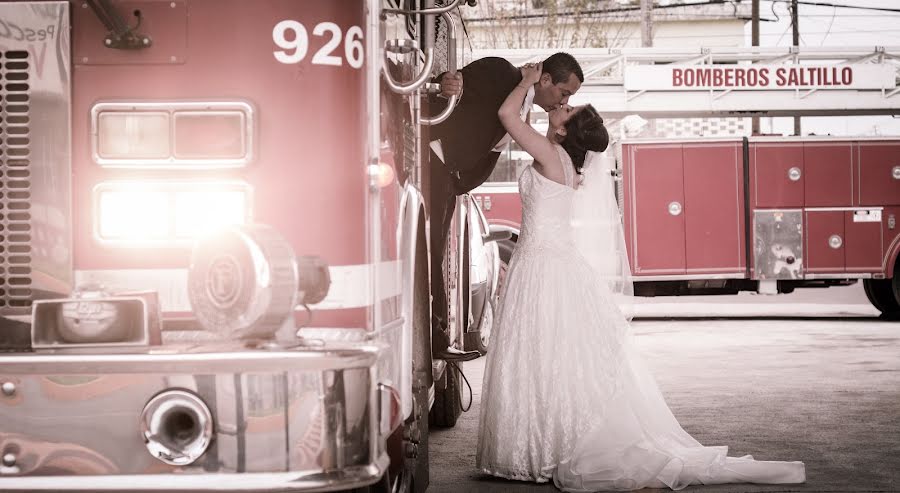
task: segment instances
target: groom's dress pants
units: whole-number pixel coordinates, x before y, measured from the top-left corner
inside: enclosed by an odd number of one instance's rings
[[[450,339],[447,333],[449,314],[448,297],[444,280],[443,261],[450,227],[455,208],[456,194],[453,178],[448,169],[432,150],[430,154],[430,189],[429,206],[431,259],[432,324],[431,322],[432,355],[442,352],[450,345]]]

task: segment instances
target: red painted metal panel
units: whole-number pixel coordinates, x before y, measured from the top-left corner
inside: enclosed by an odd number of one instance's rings
[[[838,248],[832,248],[829,243],[831,237],[838,236],[844,244],[844,219],[845,211],[805,211],[805,219],[804,238],[806,269],[806,273],[828,273],[843,272],[845,268],[845,245],[843,244]]]
[[[852,170],[852,146],[850,142],[835,143],[814,142],[804,144],[803,148],[804,158],[803,175],[805,202],[806,207],[842,206],[847,207],[852,206],[853,175]]]
[[[87,7],[87,2],[74,2],[72,10],[73,36],[73,56],[75,63],[80,65],[109,64],[133,65],[138,64],[168,64],[184,63],[186,58],[188,5],[184,0],[168,1],[152,0],[112,2],[117,11],[129,25],[138,23],[134,13],[141,12],[140,25],[136,32],[149,36],[153,43],[149,47],[138,50],[107,48],[104,43],[106,31],[92,8]]]
[[[893,171],[895,167],[900,167],[900,142],[884,142],[876,143],[858,142],[859,184],[860,206],[877,206],[900,205],[900,179],[894,178]]]
[[[882,228],[884,220],[877,222],[862,222],[854,219],[857,215],[855,211],[845,211],[845,258],[847,272],[882,272],[883,251]]]
[[[802,144],[778,143],[750,143],[751,202],[751,206],[759,208],[777,208],[802,207],[804,203],[803,167],[803,149]],[[801,171],[801,178],[796,181],[789,180],[789,170],[795,167]]]
[[[683,148],[684,176],[686,255],[686,269],[689,274],[708,273],[712,274],[739,273],[745,271],[742,147],[740,142],[731,143],[685,144]]]
[[[275,226],[291,242],[297,254],[319,254],[332,266],[366,263],[365,70],[350,67],[345,59],[340,67],[311,62],[332,38],[331,34],[315,35],[313,30],[319,23],[332,22],[345,34],[351,26],[365,27],[363,2],[298,2],[291,0],[195,0],[187,4],[186,22],[187,38],[182,59],[166,64],[91,65],[76,59],[73,74],[73,192],[75,269],[175,268],[188,266],[188,248],[121,249],[101,246],[92,238],[91,191],[97,183],[114,179],[226,179],[247,181],[254,188],[254,220]],[[248,100],[256,107],[258,158],[248,169],[225,171],[135,171],[102,169],[92,162],[90,143],[90,108],[97,101],[217,100]],[[308,53],[299,64],[280,63],[272,53],[279,49],[273,42],[273,27],[284,19],[302,22],[308,33]],[[74,24],[73,39],[102,39],[106,31],[92,24]],[[393,235],[397,213],[387,213],[383,227]],[[146,32],[156,39],[172,34],[159,25]],[[330,54],[344,58],[343,42]]]
[[[670,205],[677,204],[683,208],[684,204],[682,145],[645,145],[623,146],[629,148],[626,164],[626,214],[629,218],[627,231],[633,254],[633,270],[636,275],[665,275],[685,273],[685,217],[683,212],[676,215],[669,213]]]
[[[521,198],[514,183],[509,191],[497,192],[490,191],[489,187],[483,188],[472,194],[481,206],[483,213],[490,223],[518,229],[520,228],[522,211]],[[511,190],[515,187],[515,191]]]

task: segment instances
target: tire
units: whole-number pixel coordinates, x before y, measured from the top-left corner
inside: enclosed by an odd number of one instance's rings
[[[494,321],[495,304],[494,300],[490,300],[485,303],[484,310],[482,314],[482,318],[478,328],[466,333],[465,346],[465,350],[477,350],[483,355],[487,354],[489,347],[491,334]]]
[[[499,280],[497,288],[497,296],[502,291],[502,287],[504,284],[510,261],[516,245],[516,241],[511,240],[498,241],[498,248],[500,259],[500,271],[498,274]]]
[[[500,257],[501,262],[508,265],[516,245],[516,241],[510,239],[498,241],[498,249]]]
[[[900,278],[895,275],[893,279],[864,279],[863,283],[866,296],[875,308],[882,312],[882,316],[888,318],[900,318],[900,302],[898,302],[898,292],[900,292]]]
[[[448,364],[441,381],[436,383],[437,388],[441,382],[446,381],[446,385],[444,389],[436,388],[435,395],[435,400],[429,415],[429,425],[438,428],[450,428],[454,427],[462,411],[460,378],[458,372],[454,366]]]
[[[411,415],[405,420],[401,448],[392,459],[402,461],[402,468],[399,472],[399,490],[405,493],[424,493],[429,484],[429,394],[432,384],[432,366],[430,333],[431,329],[430,286],[428,271],[429,260],[426,248],[427,242],[424,227],[420,227],[417,234],[413,287],[413,311],[412,315],[413,337],[413,364],[412,385],[413,407]],[[420,219],[424,225],[424,213]]]
[[[414,460],[414,467],[406,469],[409,471],[409,487],[408,491],[412,493],[425,493],[430,483],[429,432],[429,427],[430,415],[426,419],[428,400],[426,388],[424,395],[417,395],[417,399],[422,399],[420,405],[417,401],[416,406],[423,408],[420,410],[414,410],[419,417],[416,424],[420,434],[419,441],[416,447],[416,457]],[[411,461],[407,457],[405,461]]]
[[[467,350],[477,350],[483,355],[487,354],[489,349],[492,330],[495,322],[495,317],[497,305],[499,301],[499,295],[505,282],[507,271],[516,243],[511,240],[498,241],[498,249],[500,258],[497,289],[492,298],[486,301],[481,322],[477,330],[467,333],[465,342]]]
[[[894,274],[893,278],[891,279],[892,283],[892,290],[894,297],[894,306],[898,307],[897,313],[894,315],[900,315],[900,260],[898,260],[895,267]]]

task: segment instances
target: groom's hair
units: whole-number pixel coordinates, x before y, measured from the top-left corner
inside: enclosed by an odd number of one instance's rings
[[[542,68],[542,72],[549,73],[554,84],[563,83],[569,80],[570,74],[574,73],[580,82],[584,83],[584,77],[583,72],[578,62],[572,55],[563,52],[559,52],[552,55],[543,61]]]

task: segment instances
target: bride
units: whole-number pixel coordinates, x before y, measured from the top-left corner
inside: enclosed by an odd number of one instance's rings
[[[579,194],[590,188],[578,185],[588,151],[601,152],[608,146],[608,135],[602,119],[591,105],[573,108],[566,105],[550,112],[550,129],[546,138],[519,118],[527,88],[538,81],[542,67],[529,64],[522,68],[523,81],[511,92],[498,112],[506,131],[536,160],[520,176],[519,185],[523,208],[522,229],[501,294],[501,303],[484,377],[477,456],[477,469],[492,475],[510,479],[540,482],[552,480],[563,491],[633,490],[648,487],[684,488],[688,485],[744,482],[782,484],[805,482],[804,463],[757,461],[750,456],[728,458],[726,446],[709,447],[701,445],[680,427],[635,348],[627,319],[616,302],[616,293],[622,290],[624,248],[617,248],[621,229],[610,186],[598,187],[600,199],[579,202]],[[600,268],[577,248],[578,223],[598,217],[615,217],[595,228],[606,268]],[[586,185],[604,178],[586,169]],[[588,210],[575,210],[575,203],[595,204]]]

